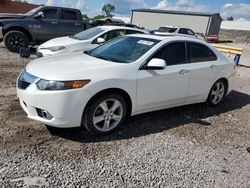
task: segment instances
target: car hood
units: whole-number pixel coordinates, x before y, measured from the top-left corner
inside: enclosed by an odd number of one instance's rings
[[[125,64],[111,62],[92,57],[81,52],[76,52],[74,53],[69,53],[58,55],[37,59],[33,61],[26,66],[26,71],[31,74],[37,77],[47,80],[71,80],[86,79],[90,79],[94,76],[100,76],[106,73],[112,74],[112,71],[122,66]]]
[[[4,13],[0,13],[0,19],[21,19],[25,17],[25,15],[23,14],[14,14]]]
[[[79,40],[71,38],[72,37],[67,36],[65,37],[61,37],[52,39],[44,43],[39,46],[39,49],[52,47],[57,46],[66,46],[74,44],[83,43],[84,41]]]

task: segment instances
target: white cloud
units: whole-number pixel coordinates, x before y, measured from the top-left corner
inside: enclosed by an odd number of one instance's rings
[[[115,7],[115,13],[120,14],[129,14],[131,13],[131,9],[140,8],[148,8],[148,6],[145,2],[144,0],[118,0],[120,1],[116,0],[109,0],[109,3],[113,4]]]
[[[151,8],[153,9],[157,9],[172,10],[189,11],[208,11],[208,7],[203,5],[199,5],[194,3],[193,0],[177,0],[176,3],[171,3],[167,0],[162,0],[155,6]]]
[[[70,0],[72,1],[64,0],[48,0],[43,3],[49,6],[61,6],[65,7],[76,8],[82,10],[82,11],[87,10],[86,4],[85,0]],[[33,1],[29,1],[32,2],[36,2],[36,0],[31,0]]]
[[[243,3],[237,4],[233,4],[230,3],[226,4],[222,7],[221,14],[222,17],[225,18],[231,17],[231,16],[235,18],[245,18],[249,19],[250,17],[250,4]]]

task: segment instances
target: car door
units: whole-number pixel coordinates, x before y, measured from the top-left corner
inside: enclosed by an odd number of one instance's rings
[[[58,21],[58,9],[54,8],[45,8],[47,9],[42,9],[40,12],[42,11],[44,16],[41,17],[36,19],[36,23],[33,25],[32,26],[37,36],[35,37],[37,38],[41,41],[46,41],[53,38],[58,37],[60,33],[60,24]]]
[[[154,54],[149,60],[154,58],[165,59],[167,66],[164,70],[144,70],[146,69],[139,70],[138,75],[137,101],[137,105],[136,109],[139,111],[144,111],[163,108],[165,107],[179,105],[177,104],[182,104],[185,100],[187,93],[190,76],[190,71],[189,73],[188,66],[186,56],[186,47],[184,42],[175,42],[166,45]]]
[[[73,35],[80,32],[84,30],[84,25],[83,21],[78,19],[78,15],[76,11],[65,9],[61,9],[60,14],[61,32],[61,36],[66,36]]]
[[[190,65],[189,69],[191,73],[190,78],[190,82],[188,92],[187,101],[198,101],[206,99],[207,96],[211,88],[211,87],[215,81],[219,69],[219,64],[217,58],[217,57],[213,51],[203,44],[191,42],[187,42],[188,56],[188,58]]]

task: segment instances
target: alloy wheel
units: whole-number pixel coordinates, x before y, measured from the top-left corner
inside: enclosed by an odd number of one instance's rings
[[[93,116],[93,124],[97,130],[101,131],[102,132],[106,132],[112,130],[117,127],[120,122],[122,119],[124,110],[123,109],[123,105],[116,99],[107,99],[100,103],[95,110]]]
[[[217,82],[213,87],[211,93],[211,102],[216,105],[217,104],[223,99],[225,91],[225,86],[223,82]]]

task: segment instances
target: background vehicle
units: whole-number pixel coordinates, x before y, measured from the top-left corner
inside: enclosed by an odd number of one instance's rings
[[[18,52],[21,47],[28,47],[29,44],[35,44],[49,40],[56,37],[72,35],[79,32],[84,30],[90,26],[83,22],[81,11],[76,9],[58,7],[44,6],[40,6],[23,15],[21,14],[0,14],[0,40],[3,40],[5,45],[10,51],[14,52]]]
[[[35,60],[27,66],[18,78],[17,83],[17,94],[20,100],[21,105],[28,115],[28,117],[54,127],[75,127],[83,125],[91,132],[95,134],[107,134],[111,132],[124,122],[127,116],[178,106],[206,101],[213,106],[217,106],[232,89],[232,85],[235,74],[235,66],[222,54],[207,43],[194,38],[177,36],[165,37],[139,34],[119,37],[92,50],[88,54],[80,52],[76,53],[69,53]]]
[[[44,43],[38,47],[37,52],[37,56],[40,57],[56,54],[68,52],[82,51],[86,51],[94,48],[105,42],[120,36],[128,34],[144,33],[148,33],[148,32],[134,28],[125,27],[121,26],[99,26],[81,32],[76,34],[72,36],[63,37],[52,39]]]
[[[158,35],[162,35],[162,36],[170,34],[183,35],[194,36],[194,37],[196,36],[195,32],[190,29],[186,28],[171,26],[164,26],[166,27],[161,27],[157,30],[154,30],[150,32],[153,34]]]

